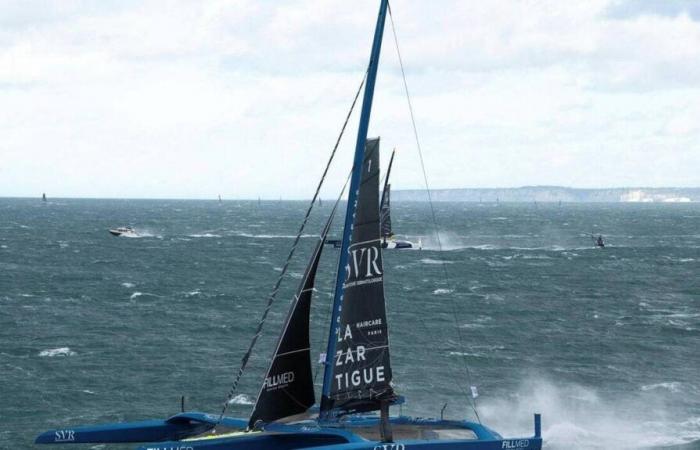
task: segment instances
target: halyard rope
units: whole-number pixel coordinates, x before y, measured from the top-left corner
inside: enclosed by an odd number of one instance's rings
[[[412,105],[401,55],[397,35],[390,4],[389,3],[388,9],[392,31],[403,81],[404,88],[415,140],[419,156],[425,186],[429,202],[432,220],[435,231],[439,251],[442,253],[442,246],[435,212],[432,200],[426,171]],[[464,349],[464,341],[458,320],[457,309],[454,302],[450,302],[453,312],[452,316],[454,320],[460,346]],[[479,423],[481,423],[479,415],[476,408],[476,400],[474,396],[469,396],[465,390],[461,383],[457,383],[464,394],[470,401],[470,405]],[[471,375],[466,359],[466,355],[462,354],[462,359],[465,372],[469,385],[472,386]],[[440,258],[444,276],[446,283],[450,282],[445,262]]]

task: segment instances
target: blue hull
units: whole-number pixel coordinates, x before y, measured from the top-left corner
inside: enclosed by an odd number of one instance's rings
[[[479,424],[469,422],[395,417],[391,418],[395,441],[390,443],[361,437],[362,431],[377,430],[378,421],[376,417],[354,418],[342,423],[337,422],[325,424],[312,421],[288,425],[280,424],[270,424],[262,431],[224,435],[217,437],[211,436],[201,439],[167,442],[142,446],[138,450],[264,450],[268,449],[283,450],[310,448],[321,450],[450,450],[454,449],[477,450],[541,450],[542,444],[539,422],[539,415],[535,418],[535,435],[531,437],[505,439],[492,430]],[[468,438],[452,438],[439,436],[440,431],[450,434],[471,434]],[[425,435],[421,438],[401,439],[402,434]]]
[[[34,443],[41,444],[109,443],[134,443],[168,441],[176,441],[205,433],[215,427],[217,416],[196,412],[189,412],[175,415],[165,420],[151,420],[135,422],[104,424],[91,426],[69,427],[47,431],[37,437]],[[232,428],[246,429],[247,420],[227,418],[221,423],[225,426]]]
[[[169,419],[68,428],[45,432],[36,439],[37,444],[117,443],[154,442],[139,447],[140,450],[287,450],[313,447],[320,450],[438,450],[444,449],[487,450],[505,449],[540,450],[542,446],[540,416],[535,414],[535,434],[531,437],[504,439],[496,432],[480,424],[471,422],[430,419],[418,419],[402,416],[390,418],[395,438],[393,443],[380,442],[376,436],[380,420],[375,416],[356,416],[333,422],[319,422],[312,420],[288,424],[274,423],[266,425],[262,430],[244,432],[248,419],[225,418],[218,427],[235,430],[234,434],[206,435],[216,425],[217,416],[195,412],[177,414]],[[205,435],[199,439],[192,436]]]

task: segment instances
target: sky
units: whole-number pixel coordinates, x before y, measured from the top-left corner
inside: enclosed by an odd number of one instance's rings
[[[101,197],[156,198],[309,198],[314,191],[367,64],[378,5],[378,0],[247,0],[159,1],[101,0],[88,1],[0,0],[0,196]],[[557,185],[587,188],[637,186],[700,187],[700,0],[588,0],[581,2],[554,0],[393,0],[392,7],[430,187],[439,188]],[[394,147],[398,150],[391,177],[393,189],[423,188],[424,184],[391,30],[387,22],[369,136],[380,136],[384,165]],[[347,130],[321,197],[335,197],[350,168],[357,130],[358,107]]]

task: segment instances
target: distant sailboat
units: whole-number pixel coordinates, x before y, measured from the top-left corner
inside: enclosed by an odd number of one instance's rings
[[[602,235],[598,235],[597,239],[594,235],[591,235],[592,238],[596,247],[603,248],[605,247],[605,243]]]
[[[420,241],[417,245],[407,240],[395,239],[392,227],[390,204],[390,191],[391,187],[389,180],[395,154],[395,148],[392,152],[386,175],[380,203],[380,226],[382,242],[382,248],[389,249],[401,249],[422,248]],[[379,144],[377,139],[377,146]]]
[[[221,195],[218,195],[218,201],[220,205],[222,202],[222,200]]]
[[[42,196],[42,200],[43,202],[47,202],[47,198],[45,193],[43,193]]]

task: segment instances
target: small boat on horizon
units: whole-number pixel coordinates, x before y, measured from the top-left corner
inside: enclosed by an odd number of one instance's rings
[[[605,247],[605,243],[602,235],[599,235],[596,239],[594,236],[594,245],[600,248],[604,248]]]
[[[133,227],[129,226],[125,226],[123,227],[119,227],[107,230],[114,236],[136,237],[139,235],[138,234]]]

